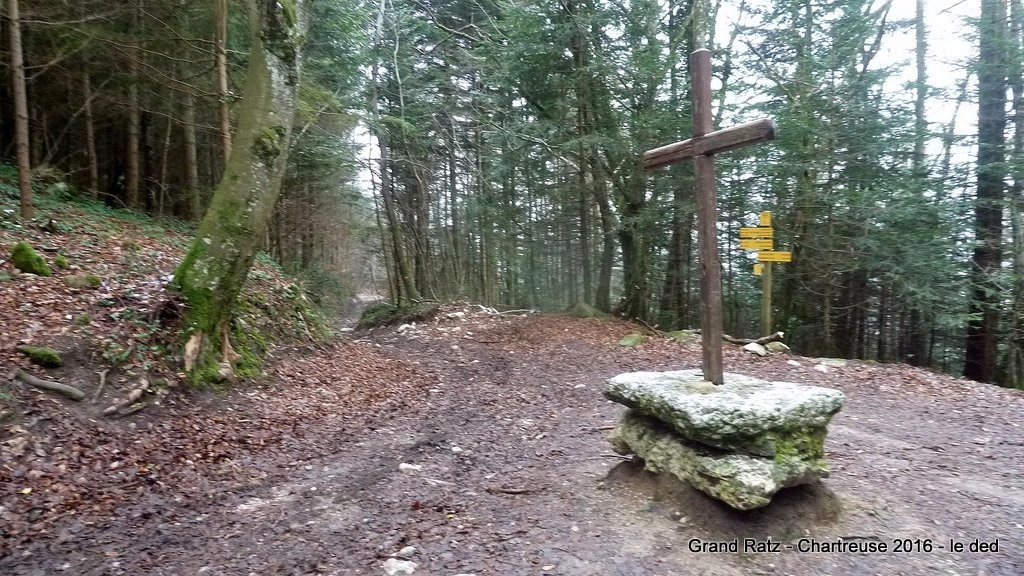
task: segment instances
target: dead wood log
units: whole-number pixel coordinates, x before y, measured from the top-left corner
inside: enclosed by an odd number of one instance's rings
[[[85,393],[76,387],[57,382],[39,379],[19,369],[15,371],[15,377],[19,380],[34,387],[63,395],[73,400],[80,401],[85,397]]]
[[[745,345],[753,343],[762,345],[776,341],[782,341],[784,334],[783,332],[776,332],[776,333],[757,339],[747,339],[735,338],[727,334],[723,334],[723,340],[738,345]]]
[[[754,343],[763,345],[770,342],[777,341],[782,341],[785,333],[780,331],[770,335],[756,339],[745,339],[733,337],[727,334],[723,334],[722,339],[728,342],[739,345],[744,345]],[[693,333],[698,335],[702,334],[700,328],[692,330]]]
[[[641,324],[650,332],[651,335],[658,337],[663,337],[667,334],[656,327],[651,325],[647,322],[638,318],[634,321]]]

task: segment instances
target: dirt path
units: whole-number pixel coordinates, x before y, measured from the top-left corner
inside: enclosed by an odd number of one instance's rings
[[[239,574],[382,575],[385,556],[412,545],[417,575],[475,575],[882,574],[1024,574],[1024,398],[1021,394],[900,367],[852,363],[820,369],[811,359],[757,358],[727,350],[727,368],[761,376],[834,385],[848,394],[846,406],[834,422],[827,446],[834,475],[818,486],[784,491],[768,509],[742,515],[613,455],[604,437],[623,409],[602,399],[598,387],[603,379],[626,370],[696,368],[698,349],[669,342],[651,342],[631,351],[614,344],[631,327],[621,323],[548,317],[501,317],[475,324],[461,317],[421,330],[389,331],[363,338],[376,354],[410,363],[430,377],[404,391],[404,402],[386,402],[347,419],[344,399],[328,408],[332,416],[308,422],[305,439],[318,450],[252,454],[245,466],[268,472],[262,481],[229,489],[210,481],[208,498],[172,498],[168,493],[147,506],[137,498],[94,526],[59,521],[52,537],[22,546],[0,562],[4,574]],[[789,545],[830,543],[840,536],[887,543],[889,552],[872,554],[785,551],[764,553],[743,552],[744,538]],[[691,541],[726,542],[739,538],[739,552],[706,553],[690,551]],[[998,552],[968,552],[974,540],[998,543]],[[892,552],[897,539],[932,551]],[[965,545],[965,552],[949,552],[950,538]]]

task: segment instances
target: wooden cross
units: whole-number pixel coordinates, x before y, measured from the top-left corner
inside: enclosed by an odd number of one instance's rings
[[[643,153],[643,169],[651,170],[691,158],[695,161],[699,259],[701,268],[700,287],[702,306],[701,322],[702,364],[704,378],[716,385],[723,384],[722,353],[722,299],[720,260],[717,239],[717,208],[714,154],[774,139],[774,123],[768,118],[730,128],[712,132],[711,51],[703,49],[692,52],[690,59],[693,131],[693,138],[651,150]]]

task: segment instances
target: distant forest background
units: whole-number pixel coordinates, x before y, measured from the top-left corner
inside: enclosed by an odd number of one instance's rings
[[[696,48],[713,49],[717,125],[763,117],[776,120],[776,141],[722,156],[718,160],[720,225],[726,333],[760,336],[760,282],[752,273],[755,253],[738,249],[738,227],[755,225],[762,209],[774,212],[776,250],[792,250],[794,262],[775,266],[775,326],[799,354],[907,362],[1016,387],[1024,385],[1024,15],[1020,0],[916,1],[916,18],[895,18],[892,0],[425,0],[317,1],[311,24],[288,173],[264,249],[317,293],[339,296],[375,289],[396,303],[462,299],[498,306],[560,310],[583,304],[669,329],[696,327],[700,320],[692,168],[683,164],[645,175],[638,160],[642,151],[686,138],[691,133],[687,55]],[[230,152],[247,62],[248,25],[244,2],[224,0],[3,0],[0,94],[0,159],[12,182],[18,164],[31,168],[31,189],[40,194],[76,194],[163,217],[197,220],[204,212]],[[932,37],[928,30],[953,4],[971,6],[959,39]],[[928,67],[940,57],[954,64],[960,76],[932,78]],[[0,224],[11,225],[27,214],[3,214]],[[24,135],[17,130],[20,105],[28,119]],[[24,189],[4,185],[0,193],[24,197]],[[881,56],[895,45],[902,61]],[[19,158],[18,136],[29,144]],[[951,55],[949,45],[970,48]]]

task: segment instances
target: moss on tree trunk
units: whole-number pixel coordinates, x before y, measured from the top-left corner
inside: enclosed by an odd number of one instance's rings
[[[188,305],[183,324],[186,331],[185,368],[194,384],[233,377],[233,365],[239,357],[231,347],[229,329],[232,309],[241,290],[277,199],[287,162],[301,66],[301,49],[305,36],[306,2],[302,0],[279,2],[249,0],[252,46],[243,98],[239,108],[239,124],[230,159],[188,253],[176,271],[173,283]]]

